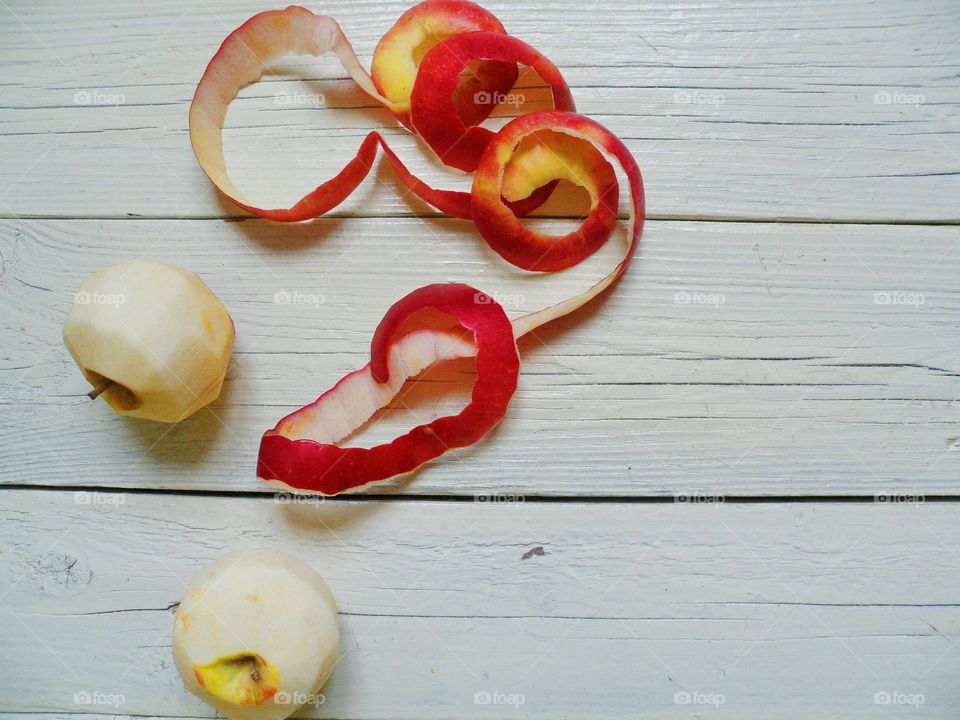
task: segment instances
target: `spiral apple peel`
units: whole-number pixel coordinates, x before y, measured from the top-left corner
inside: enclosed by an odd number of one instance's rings
[[[507,34],[497,19],[479,6],[462,0],[428,0],[408,10],[379,43],[368,75],[336,21],[296,6],[256,15],[230,35],[210,62],[198,86],[190,111],[190,140],[203,171],[228,198],[252,214],[274,221],[303,221],[324,214],[347,198],[371,170],[379,145],[403,185],[442,212],[473,221],[480,235],[504,260],[527,271],[554,272],[575,266],[605,244],[617,226],[620,189],[613,163],[619,166],[629,185],[630,215],[622,257],[608,274],[576,296],[510,321],[500,305],[470,285],[451,283],[422,287],[394,304],[373,335],[370,364],[348,375],[314,402],[285,417],[262,437],[257,476],[301,490],[332,495],[408,473],[451,449],[475,443],[504,417],[520,371],[515,340],[543,324],[573,312],[612,286],[625,273],[641,235],[645,211],[643,183],[638,164],[624,144],[600,124],[575,112],[572,95],[558,68],[534,48]],[[470,193],[432,188],[410,172],[378,132],[370,132],[346,167],[288,208],[261,208],[245,197],[227,176],[222,146],[222,129],[228,105],[243,86],[258,80],[267,63],[289,52],[312,55],[334,52],[357,85],[427,143],[442,162],[475,175]],[[339,444],[393,400],[405,382],[440,361],[475,356],[478,373],[470,402],[462,412],[419,426],[388,443],[369,448],[345,448]],[[518,63],[534,69],[550,87],[555,110],[521,115],[496,132],[480,127],[499,97],[513,88]],[[560,236],[530,230],[517,219],[543,205],[560,180],[585,188],[591,207],[577,229]],[[427,327],[411,332],[397,332],[404,320],[428,308],[454,319],[457,329]]]

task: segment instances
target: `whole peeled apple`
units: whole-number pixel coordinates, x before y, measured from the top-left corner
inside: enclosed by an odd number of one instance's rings
[[[133,260],[119,263],[90,276],[81,286],[63,330],[64,342],[80,369],[95,388],[90,397],[101,395],[118,414],[167,422],[178,422],[219,397],[235,337],[234,324],[224,305],[195,273],[155,261]]]
[[[314,702],[318,691],[336,665],[339,652],[339,619],[333,596],[321,576],[303,562],[274,549],[233,552],[216,560],[193,579],[175,615],[173,638],[174,661],[187,689],[231,720],[283,720],[307,702]]]

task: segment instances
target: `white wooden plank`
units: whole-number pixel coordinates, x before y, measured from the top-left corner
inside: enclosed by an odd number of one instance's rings
[[[960,10],[954,1],[826,0],[714,1],[677,6],[668,1],[586,3],[571,7],[495,0],[486,3],[514,33],[544,51],[565,72],[581,109],[623,137],[641,162],[650,189],[649,208],[654,217],[958,220],[955,204],[943,201],[960,191],[958,121],[960,46],[955,42]],[[186,134],[187,106],[200,73],[225,34],[265,6],[261,0],[163,0],[146,4],[97,0],[85,3],[12,1],[0,7],[0,64],[4,68],[0,114],[0,213],[17,215],[198,217],[237,214],[237,209],[218,200],[193,158]],[[368,129],[385,127],[403,158],[430,180],[455,188],[467,180],[435,168],[410,138],[345,82],[323,80],[345,76],[333,59],[288,64],[305,82],[285,82],[286,73],[246,90],[228,118],[227,153],[241,186],[263,201],[289,202],[340,167]],[[407,2],[330,0],[321,9],[339,19],[366,63],[376,42]],[[386,214],[430,211],[399,196],[386,171],[378,184],[372,181],[340,208],[343,213]],[[278,93],[324,94],[327,107],[277,105]],[[86,105],[80,92],[102,100]]]
[[[955,494],[960,469],[958,448],[958,248],[955,228],[655,222],[649,225],[631,273],[602,303],[523,342],[523,376],[507,418],[488,440],[432,464],[397,488],[400,492],[469,494],[495,489],[529,494],[668,495],[695,490],[726,494],[870,494],[881,490]],[[265,491],[253,474],[261,432],[366,361],[371,334],[386,307],[410,290],[429,281],[468,281],[504,300],[511,314],[541,306],[585,288],[614,261],[612,246],[572,272],[536,277],[515,272],[485,249],[465,223],[449,220],[331,220],[293,228],[255,221],[0,221],[2,369],[0,375],[2,482]],[[223,397],[208,410],[175,427],[115,417],[103,404],[86,400],[87,385],[60,342],[60,328],[82,278],[121,258],[142,255],[184,265],[200,273],[230,308],[238,327],[236,354]],[[472,376],[469,362],[432,372],[355,443],[375,443],[465,404]],[[323,304],[276,305],[277,292],[323,295]],[[877,305],[875,294],[905,302]],[[677,304],[675,294],[687,293],[693,302]],[[697,304],[714,294],[720,305]]]
[[[341,718],[538,717],[690,717],[691,711],[721,718],[848,716],[879,717],[916,708],[874,704],[876,692],[923,695],[922,717],[953,717],[958,703],[960,613],[955,592],[960,574],[953,549],[960,540],[953,505],[683,505],[548,503],[329,502],[321,505],[283,505],[261,500],[150,495],[80,495],[43,491],[7,491],[0,494],[4,532],[0,648],[6,680],[0,686],[0,710],[210,716],[181,686],[170,658],[171,606],[180,599],[184,584],[196,570],[229,548],[275,546],[294,552],[322,571],[342,611],[344,652],[317,716]],[[117,708],[74,705],[76,692],[124,697]],[[523,695],[522,706],[474,704],[477,692]],[[723,705],[688,707],[674,701],[683,692],[723,696]]]

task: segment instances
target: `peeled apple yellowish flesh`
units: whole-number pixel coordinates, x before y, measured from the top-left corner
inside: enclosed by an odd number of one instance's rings
[[[220,394],[235,338],[234,324],[224,305],[195,273],[157,261],[133,260],[115,264],[87,278],[81,285],[63,330],[64,343],[86,378],[94,387],[93,398],[100,393],[113,410],[122,415],[166,422],[179,422],[216,399]]]
[[[234,552],[218,559],[194,577],[174,618],[173,650],[176,666],[187,689],[231,720],[282,720],[307,703],[318,703],[319,690],[332,671],[339,657],[339,618],[334,598],[320,574],[299,560],[273,548]]]

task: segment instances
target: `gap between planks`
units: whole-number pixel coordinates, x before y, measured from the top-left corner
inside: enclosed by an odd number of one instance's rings
[[[406,494],[349,493],[327,497],[315,494],[302,494],[302,499],[315,498],[327,502],[410,502],[477,503],[479,497],[523,498],[523,503],[553,504],[683,504],[677,497],[688,493],[628,496],[592,495],[535,495],[523,493],[493,492],[494,493],[412,495]],[[0,485],[0,491],[27,491],[128,494],[135,495],[166,495],[196,497],[265,499],[273,495],[285,494],[283,490],[274,489],[233,491],[221,490],[160,488],[132,488],[104,485],[78,485],[66,486],[14,483]],[[876,494],[796,495],[733,495],[696,493],[697,497],[719,498],[721,503],[756,505],[766,505],[790,503],[817,504],[883,504],[877,497],[902,496],[906,493],[881,493]],[[917,494],[913,496],[923,503],[960,503],[960,494]],[[699,504],[708,504],[698,499]]]

